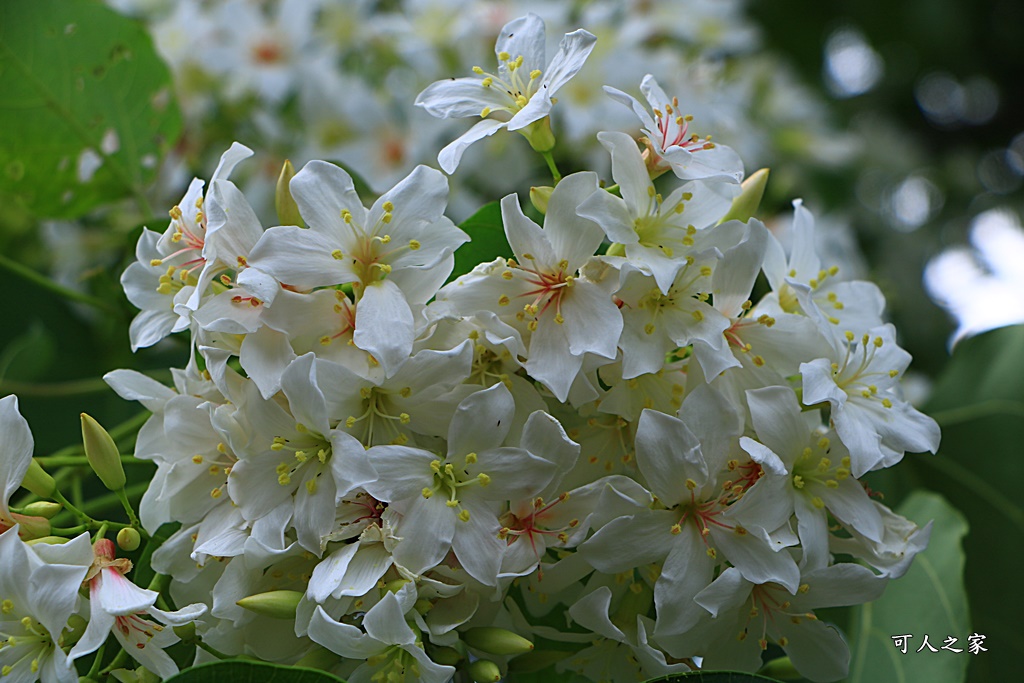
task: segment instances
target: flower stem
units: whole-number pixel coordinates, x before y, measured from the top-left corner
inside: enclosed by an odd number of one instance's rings
[[[550,151],[541,153],[547,164],[552,175],[555,185],[560,181],[562,177]]]
[[[127,497],[125,489],[121,488],[115,492],[130,521],[131,526],[135,528],[140,527],[140,523],[137,515],[133,507]]]
[[[122,312],[120,308],[96,297],[68,288],[25,266],[5,256],[0,253],[0,266],[63,298],[94,307],[105,312],[120,316]]]

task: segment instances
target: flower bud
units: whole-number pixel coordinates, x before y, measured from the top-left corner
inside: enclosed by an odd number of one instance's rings
[[[509,671],[519,674],[533,673],[544,669],[556,663],[573,655],[574,653],[570,651],[552,650],[534,650],[510,660],[508,666]]]
[[[341,660],[340,656],[325,648],[319,647],[315,647],[306,654],[295,663],[296,666],[328,671]]]
[[[43,536],[26,541],[26,545],[35,545],[39,544],[48,545],[61,545],[68,542],[69,539],[63,537],[53,536]]]
[[[303,595],[301,592],[288,590],[277,590],[250,596],[239,600],[236,604],[257,614],[273,618],[284,619],[295,619],[297,607]]]
[[[192,622],[187,622],[173,627],[173,632],[178,638],[187,643],[191,643],[196,638],[196,627],[194,621]]]
[[[431,660],[440,665],[454,666],[463,659],[462,654],[457,650],[453,648],[445,646],[441,646],[431,650],[429,654]]]
[[[285,160],[278,179],[275,194],[275,207],[280,225],[293,225],[305,227],[297,205],[290,191],[290,181],[297,174],[290,160]]]
[[[141,541],[141,537],[139,533],[136,529],[129,527],[125,527],[118,532],[116,538],[118,546],[123,550],[129,552],[136,550],[140,545]]]
[[[480,659],[471,663],[468,668],[468,672],[473,681],[477,683],[494,683],[501,680],[502,677],[500,669],[495,662],[488,660]]]
[[[530,199],[534,207],[542,214],[546,214],[549,200],[554,188],[550,186],[539,186],[530,188]]]
[[[50,501],[36,501],[25,506],[23,509],[24,514],[32,516],[42,517],[46,519],[51,519],[63,509],[62,505],[58,503]]]
[[[496,655],[519,655],[533,650],[534,646],[532,642],[513,632],[505,629],[493,627],[476,627],[468,630],[462,634],[463,641],[469,646],[481,651]]]
[[[112,491],[117,491],[124,488],[126,480],[118,448],[109,433],[93,418],[85,413],[81,413],[81,421],[83,442],[85,453],[91,467],[103,483],[105,487]]]
[[[758,673],[779,680],[796,680],[800,679],[800,675],[793,665],[788,655],[768,661]]]
[[[33,457],[23,479],[21,486],[32,493],[42,498],[50,498],[56,490],[56,485],[53,479],[41,466]]]
[[[729,210],[718,223],[722,223],[732,220],[739,220],[747,223],[757,210],[763,197],[769,174],[769,169],[763,168],[754,173],[742,182],[740,194],[734,199]]]
[[[18,524],[19,532],[19,538],[26,542],[32,540],[50,536],[51,526],[48,519],[36,516],[29,516],[16,513],[12,513],[13,520]]]

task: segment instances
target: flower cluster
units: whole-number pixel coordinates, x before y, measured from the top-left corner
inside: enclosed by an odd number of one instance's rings
[[[310,161],[279,190],[293,224],[265,228],[229,174],[250,152],[238,143],[225,153],[207,185],[195,179],[162,233],[145,230],[121,283],[140,312],[131,328],[133,349],[150,346],[173,332],[189,330],[192,359],[168,387],[134,371],[116,370],[105,377],[115,392],[153,412],[138,438],[135,455],[158,467],[139,511],[143,528],[152,534],[167,522],[181,525],[152,556],[152,568],[168,576],[177,614],[155,609],[155,595],[127,583],[110,541],[100,541],[74,580],[90,582],[89,624],[70,657],[96,649],[112,626],[120,641],[162,647],[171,640],[156,623],[196,622],[203,644],[215,652],[326,666],[353,681],[447,681],[458,671],[494,681],[519,667],[555,665],[595,680],[631,680],[700,667],[755,671],[770,641],[786,651],[801,674],[820,682],[844,677],[850,656],[838,631],[815,618],[814,609],[872,601],[927,543],[928,534],[874,500],[857,478],[939,444],[938,426],[904,400],[898,384],[910,360],[882,318],[884,298],[872,283],[847,280],[813,251],[813,216],[796,201],[790,253],[747,209],[758,183],[741,184],[743,165],[733,150],[688,132],[692,118],[649,77],[641,83],[646,105],[613,88],[607,93],[637,114],[643,135],[603,130],[596,137],[610,158],[611,178],[587,170],[560,177],[526,211],[516,193],[500,199],[501,224],[512,256],[487,261],[453,279],[454,253],[470,237],[445,216],[449,181],[440,171],[420,165],[367,207],[347,172],[324,161]],[[503,129],[520,133],[543,155],[555,144],[548,114],[595,44],[587,31],[567,33],[553,62],[545,63],[543,22],[532,15],[505,25],[496,45],[497,69],[428,86],[417,102],[434,115],[484,118],[440,154],[441,167],[453,171],[468,144]],[[175,669],[166,655],[145,657],[128,648],[140,663],[163,677]]]

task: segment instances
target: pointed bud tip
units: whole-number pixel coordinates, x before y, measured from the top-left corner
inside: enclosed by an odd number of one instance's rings
[[[107,431],[91,416],[83,412],[81,416],[82,437],[85,453],[91,467],[103,483],[105,487],[112,491],[122,490],[125,485],[126,480],[118,449],[114,441]]]
[[[722,223],[732,220],[739,220],[746,223],[757,211],[763,198],[770,171],[766,168],[762,168],[752,174],[741,183],[741,191],[733,201],[729,211],[718,223]]]
[[[240,600],[236,604],[259,615],[280,619],[294,619],[298,604],[304,594],[298,591],[278,590],[249,596]]]

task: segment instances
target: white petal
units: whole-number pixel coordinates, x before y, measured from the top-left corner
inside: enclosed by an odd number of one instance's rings
[[[495,133],[499,130],[506,128],[507,123],[494,119],[487,118],[478,122],[459,137],[444,147],[438,154],[438,162],[443,171],[449,174],[455,173],[462,156],[467,148],[474,143]]]
[[[413,315],[403,293],[394,282],[386,279],[365,286],[362,297],[356,307],[356,327],[352,337],[356,346],[371,353],[380,364],[388,378],[393,375],[411,354],[414,331]]]

